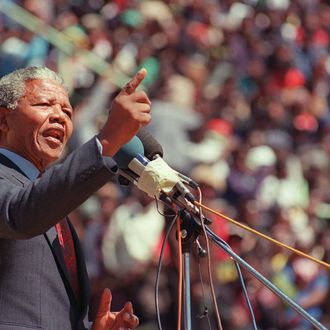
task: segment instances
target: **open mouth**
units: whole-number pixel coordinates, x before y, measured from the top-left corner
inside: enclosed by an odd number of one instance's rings
[[[56,128],[52,128],[47,130],[43,133],[43,136],[57,142],[63,143],[64,137],[64,131],[65,130]]]

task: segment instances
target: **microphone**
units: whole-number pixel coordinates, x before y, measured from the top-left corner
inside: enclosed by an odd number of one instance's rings
[[[143,154],[150,160],[154,160],[158,158],[162,159],[163,155],[163,148],[155,138],[143,127],[137,134],[143,145],[145,153]],[[195,189],[198,187],[198,184],[191,179],[184,175],[172,169],[171,170],[173,171],[179,176],[180,180],[176,183],[176,187],[179,192],[192,203],[196,200],[192,194],[183,183],[183,182],[189,185]]]
[[[135,135],[129,142],[122,146],[119,150],[113,157],[116,162],[118,167],[119,177],[119,183],[127,185],[130,181],[136,184],[139,176],[149,161],[148,159],[144,159],[143,158],[144,152],[144,148],[142,143],[140,139]],[[137,168],[135,172],[130,170],[129,166],[132,166],[133,163],[137,163]],[[125,179],[129,181],[128,182],[125,181]],[[143,159],[142,163],[141,159]]]
[[[162,158],[163,152],[161,145],[148,133],[140,130],[140,132],[124,145],[120,149],[113,157],[117,163],[119,175],[123,177],[130,182],[134,183],[139,189],[145,192],[152,197],[155,197],[169,206],[173,203],[177,205],[182,210],[186,209],[192,212],[196,217],[200,215],[200,210],[192,203],[196,200],[193,195],[180,180],[180,174],[168,166]],[[184,180],[193,182],[193,185],[197,187],[199,185],[189,178],[184,176]],[[204,221],[208,224],[212,221],[203,216]]]
[[[144,128],[143,128],[138,131],[137,136],[139,138],[143,145],[144,149],[144,154],[149,160],[153,160],[157,157],[163,157],[163,149],[162,147],[156,139]]]
[[[119,170],[119,174],[131,182],[138,186],[138,188],[145,192],[152,197],[156,196],[159,200],[161,194],[164,193],[173,199],[177,200],[181,197],[181,204],[186,200],[192,203],[196,200],[193,195],[181,180],[177,172],[174,170],[160,157],[163,153],[162,149],[158,142],[147,133],[140,133],[144,141],[144,145],[138,136],[134,136],[129,142],[122,146],[118,152],[113,157],[117,163]],[[144,156],[152,158],[150,160]]]
[[[141,141],[143,145],[144,149],[144,155],[150,160],[152,160],[158,157],[163,157],[163,149],[162,147],[156,139],[144,128],[142,128],[137,134],[138,137]],[[194,189],[198,189],[196,188],[199,187],[199,184],[190,178],[181,173],[175,171],[184,182]]]
[[[130,141],[122,146],[113,157],[113,158],[116,162],[119,168],[123,170],[128,169],[128,166],[131,161],[138,155],[144,155],[144,148],[143,144],[140,139],[136,136],[134,136]]]

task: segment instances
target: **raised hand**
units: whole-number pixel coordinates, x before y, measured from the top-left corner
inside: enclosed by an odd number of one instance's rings
[[[98,136],[103,147],[103,155],[113,156],[123,144],[127,143],[137,132],[141,128],[147,125],[151,119],[150,110],[151,112],[151,103],[147,95],[144,91],[137,91],[138,87],[148,73],[145,69],[141,69],[122,89],[112,102],[111,109],[107,120],[100,132]]]
[[[115,330],[134,329],[138,326],[139,322],[138,318],[133,314],[132,304],[129,301],[125,304],[121,311],[117,312],[110,312],[112,297],[110,289],[105,289],[102,294],[98,311],[96,318],[93,324],[92,330]]]

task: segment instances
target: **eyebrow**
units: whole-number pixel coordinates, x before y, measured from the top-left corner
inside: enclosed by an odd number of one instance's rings
[[[70,100],[69,100],[62,102],[61,100],[59,101],[54,97],[49,96],[49,97],[42,95],[34,95],[33,99],[32,101],[34,102],[47,101],[51,103],[59,103],[63,106],[67,107],[71,109],[73,109],[72,104],[71,106]]]

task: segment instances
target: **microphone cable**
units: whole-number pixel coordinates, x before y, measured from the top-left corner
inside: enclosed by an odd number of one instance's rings
[[[182,240],[180,226],[180,219],[181,218],[177,217],[176,222],[177,235],[178,251],[179,272],[178,281],[178,309],[177,330],[181,330],[182,310],[182,295],[183,275],[183,270],[182,249]]]
[[[163,260],[164,252],[166,244],[168,241],[169,236],[178,218],[178,214],[175,214],[172,221],[171,221],[170,225],[167,230],[161,246],[161,249],[159,257],[157,271],[156,275],[155,292],[155,297],[154,295],[155,300],[156,314],[157,318],[157,322],[159,330],[163,330],[162,329],[159,304],[159,286],[160,276]],[[167,216],[163,214],[165,217]]]
[[[237,226],[269,241],[279,246],[287,249],[295,253],[300,256],[304,257],[321,265],[330,269],[330,264],[305,253],[288,245],[277,240],[250,227],[239,222],[223,214],[208,207],[204,205],[199,201],[199,202],[195,201],[194,204],[195,205],[200,208],[200,212],[202,208],[203,209],[208,211],[228,221]]]
[[[208,236],[206,230],[204,221],[201,207],[199,207],[199,211],[200,221],[203,233],[205,238],[207,254],[207,266],[209,281],[211,292],[212,299],[215,311],[215,315],[217,323],[217,325],[219,330],[223,330],[219,310],[215,293],[212,274],[211,263],[210,246]],[[198,205],[203,205],[201,204],[202,198],[202,193],[200,187],[197,187],[199,201]],[[197,204],[197,202],[194,203]]]
[[[177,212],[176,212],[174,217],[167,231],[163,241],[159,258],[157,272],[156,276],[155,293],[155,302],[158,326],[160,330],[162,329],[160,316],[159,303],[159,286],[160,274],[162,265],[163,257],[165,246],[171,231],[176,223],[177,231],[178,253],[179,264],[178,267],[179,271],[178,282],[178,309],[177,330],[181,330],[182,316],[182,295],[183,273],[182,250],[182,244],[180,226],[180,219]],[[167,216],[159,212],[157,199],[155,197],[158,212],[165,217]]]
[[[231,257],[229,258],[232,259],[235,265],[239,278],[243,292],[244,297],[248,307],[249,313],[250,313],[253,326],[253,328],[254,330],[258,330],[258,328],[256,322],[255,317],[250,299],[249,298],[247,290],[242,273],[239,263],[236,261]],[[227,246],[232,252],[232,250],[229,244],[222,239],[222,238],[217,236],[215,239],[220,242],[224,245]]]
[[[251,318],[254,330],[258,330],[254,313],[252,306],[247,290],[242,273],[241,269],[238,263],[239,262],[234,261],[234,263],[236,267],[237,272],[239,276],[240,281],[243,292],[243,294],[245,298]],[[231,249],[230,247],[225,241],[221,240],[223,243],[224,244],[225,244]]]

